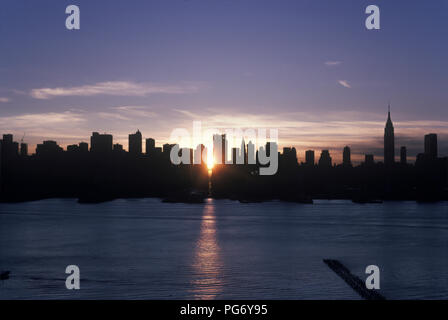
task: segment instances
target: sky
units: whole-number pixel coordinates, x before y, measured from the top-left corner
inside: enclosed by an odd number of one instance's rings
[[[395,129],[397,154],[400,146],[405,145],[411,158],[423,150],[423,135],[431,132],[438,133],[440,155],[448,157],[448,1],[362,0],[118,0],[111,1],[72,0],[3,0],[0,9],[0,133],[13,133],[17,142],[23,137],[32,149],[43,140],[55,140],[62,146],[89,140],[92,131],[111,133],[127,150],[127,135],[139,129],[145,138],[155,138],[157,146],[169,141],[173,128],[191,129],[193,121],[201,121],[203,127],[224,128],[274,128],[279,130],[279,146],[296,146],[301,161],[306,149],[329,149],[335,161],[340,162],[342,147],[350,145],[355,160],[370,152],[379,160],[383,157],[382,142],[389,100]],[[365,9],[370,3],[380,7],[381,30],[365,29]],[[81,30],[67,30],[65,8],[72,3],[80,7]]]

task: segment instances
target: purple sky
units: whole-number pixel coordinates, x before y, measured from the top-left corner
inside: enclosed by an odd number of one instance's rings
[[[438,133],[441,155],[448,155],[448,61],[448,2],[441,0],[426,1],[296,0],[192,0],[124,1],[3,0],[0,13],[0,125],[3,133],[13,133],[19,141],[23,134],[32,151],[36,143],[46,139],[56,140],[62,145],[88,140],[92,131],[108,132],[127,149],[127,134],[140,129],[145,137],[154,137],[159,145],[168,141],[171,131],[179,126],[191,129],[193,120],[202,121],[204,126],[224,128],[239,127],[266,127],[279,129],[279,146],[292,145],[299,150],[299,161],[304,159],[304,149],[329,149],[339,163],[342,146],[350,145],[355,158],[360,158],[363,153],[374,153],[377,159],[382,158],[382,136],[390,99],[398,146],[407,145],[411,157],[423,149],[423,134],[431,132]],[[365,7],[374,3],[381,8],[381,31],[369,31],[364,27]],[[70,4],[78,4],[81,11],[81,31],[65,30],[65,7]]]

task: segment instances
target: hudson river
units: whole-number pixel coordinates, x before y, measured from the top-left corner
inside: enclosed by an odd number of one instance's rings
[[[159,199],[118,200],[94,205],[78,204],[74,199],[52,199],[40,201],[12,204],[0,204],[0,271],[11,270],[10,279],[0,282],[0,299],[95,299],[99,298],[150,299],[360,299],[358,295],[340,278],[321,261],[325,258],[337,259],[362,279],[366,279],[365,268],[369,265],[377,265],[380,269],[380,293],[388,299],[448,299],[448,203],[420,204],[413,202],[386,202],[382,204],[355,204],[349,201],[315,201],[314,205],[273,202],[246,204],[228,200],[206,200],[206,204],[181,204],[161,203]],[[81,290],[67,290],[65,286],[65,268],[69,265],[76,265],[80,268]]]

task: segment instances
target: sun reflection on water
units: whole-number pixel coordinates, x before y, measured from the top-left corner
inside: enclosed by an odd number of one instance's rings
[[[193,282],[194,299],[213,299],[221,293],[222,286],[222,282],[221,278],[222,274],[222,263],[220,253],[220,248],[217,239],[215,208],[212,199],[207,199],[207,202],[204,208],[199,238],[196,244],[195,251],[195,255],[193,264],[193,268],[195,273],[195,278]]]

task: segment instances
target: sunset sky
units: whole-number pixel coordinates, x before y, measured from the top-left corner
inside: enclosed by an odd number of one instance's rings
[[[113,133],[115,142],[122,143],[127,150],[127,135],[139,129],[145,138],[154,137],[158,145],[167,142],[172,130],[179,127],[191,129],[193,121],[202,121],[203,126],[222,128],[245,127],[278,128],[280,146],[295,146],[299,152],[299,160],[304,160],[304,149],[329,149],[339,163],[342,146],[350,145],[355,158],[367,152],[381,159],[383,134],[389,100],[395,129],[397,151],[402,144],[408,147],[410,157],[423,150],[423,134],[433,132],[438,134],[440,155],[448,156],[448,1],[322,0],[137,0],[127,1],[3,0],[0,7],[0,133],[13,133],[18,141],[24,133],[31,150],[42,140],[55,140],[62,145],[88,141],[92,131]],[[81,12],[81,30],[72,32],[65,28],[65,7],[71,4],[79,5]],[[374,3],[381,8],[381,30],[370,31],[365,28],[365,7]]]

